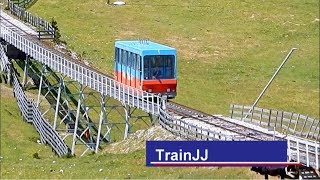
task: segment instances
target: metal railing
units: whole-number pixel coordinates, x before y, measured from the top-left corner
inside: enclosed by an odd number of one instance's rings
[[[181,138],[196,140],[254,140],[249,137],[245,137],[242,135],[229,135],[214,131],[207,128],[205,128],[201,126],[197,126],[179,119],[174,118],[168,114],[168,113],[161,109],[160,108],[159,120],[159,124],[167,130],[177,135],[183,137]]]
[[[146,112],[154,115],[158,115],[161,101],[161,97],[157,95],[150,93],[122,84],[107,76],[87,66],[79,61],[73,60],[67,57],[63,54],[59,52],[49,48],[36,39],[28,36],[24,36],[22,32],[15,31],[8,27],[7,27],[5,23],[1,23],[1,30],[0,34],[3,39],[36,60],[50,67],[51,69],[61,73],[78,82],[83,85],[90,87],[90,88],[99,92],[102,94],[107,95],[121,102],[122,104],[131,106],[132,107],[136,107]]]
[[[252,108],[252,106],[236,105],[230,105],[230,110],[231,118],[236,119],[247,122],[267,128],[270,127],[274,128],[278,131],[284,134],[290,134],[298,136],[303,138],[312,139],[320,141],[320,123],[319,119],[312,118],[308,116],[302,115],[297,113],[281,111],[277,110],[265,109],[257,107]],[[250,113],[249,110],[251,109],[253,110]]]
[[[49,144],[53,149],[60,157],[67,154],[69,152],[69,148],[67,146],[58,134],[51,126],[48,122],[48,121],[44,119],[40,111],[37,107],[36,103],[29,99],[27,97],[23,91],[18,79],[17,78],[15,74],[13,72],[13,89],[15,97],[16,97],[18,106],[22,114],[22,115],[27,122],[32,122],[34,125],[37,131],[40,135],[41,142],[47,144]]]
[[[319,169],[320,167],[320,146],[319,142],[309,140],[290,135],[288,135],[286,139],[287,139],[288,143],[288,153],[289,159],[292,159],[298,162],[303,162],[308,166],[314,167],[315,169]]]
[[[10,70],[11,68],[11,64],[6,56],[5,51],[2,45],[0,45],[1,71],[7,72],[9,77],[9,75],[13,77],[13,91],[17,101],[18,107],[25,121],[28,122],[33,123],[37,131],[40,135],[40,139],[42,143],[46,143],[50,145],[56,153],[60,156],[66,155],[70,150],[55,130],[51,126],[43,117],[35,102],[27,98],[26,94],[24,93],[19,81],[14,72]],[[11,73],[13,74],[8,74]]]
[[[8,64],[9,65],[11,64],[8,59],[8,58],[5,53],[5,51],[2,45],[0,43],[0,56],[1,60],[0,65],[0,71],[2,71],[6,72],[8,68]]]
[[[236,105],[230,105],[230,110],[231,118],[250,123],[259,126],[270,129],[281,132],[282,134],[286,134],[286,138],[288,142],[288,158],[296,161],[301,162],[306,165],[314,167],[318,169],[320,166],[320,147],[319,138],[320,128],[319,119],[312,118],[297,113],[287,112],[277,110],[265,109],[257,107],[252,108],[252,106]],[[249,110],[253,110],[250,112]]]
[[[238,137],[230,135],[230,136],[204,128],[196,126],[170,116],[166,111],[161,108],[161,99],[159,96],[122,84],[107,76],[87,66],[80,62],[67,57],[61,53],[47,47],[37,40],[30,37],[31,36],[19,35],[22,34],[21,32],[14,31],[2,23],[0,27],[1,28],[0,35],[3,39],[33,58],[42,63],[47,65],[52,69],[74,80],[99,92],[104,95],[107,95],[121,102],[122,104],[138,108],[145,112],[155,115],[159,118],[159,123],[166,129],[187,139],[218,140],[244,140],[245,137]],[[307,147],[303,149],[299,149],[299,152],[307,151],[309,154],[309,150],[313,147]],[[309,162],[320,162],[317,160],[318,155],[316,155],[316,159],[306,160]],[[318,152],[317,146],[313,146],[314,152]],[[294,146],[294,142],[290,141],[290,148]],[[237,111],[232,111],[233,118]],[[310,129],[316,131],[318,128],[313,129],[311,124]],[[250,114],[255,114],[255,108]],[[240,113],[243,115],[247,115],[244,111]],[[262,125],[264,121],[257,121]],[[308,126],[303,126],[302,130]],[[254,119],[249,116],[249,119]],[[269,125],[272,125],[271,120]],[[279,123],[275,122],[276,126]],[[311,151],[308,157],[313,152]]]

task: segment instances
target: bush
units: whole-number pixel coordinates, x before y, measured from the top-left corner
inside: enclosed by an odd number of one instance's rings
[[[66,42],[61,40],[61,38],[60,40],[61,36],[57,21],[53,18],[51,20],[51,25],[54,29],[55,30],[54,35],[54,37],[53,42],[57,44],[64,43],[62,44],[67,44]]]
[[[34,153],[33,156],[33,158],[37,159],[41,159],[40,158],[38,153]]]

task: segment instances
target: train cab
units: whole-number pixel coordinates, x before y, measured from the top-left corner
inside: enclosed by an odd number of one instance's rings
[[[148,41],[135,40],[131,41],[115,41],[115,61],[114,70],[115,80],[130,86],[152,93],[164,95],[169,98],[173,98],[176,96],[177,80],[177,68],[176,49],[165,45],[154,42]]]

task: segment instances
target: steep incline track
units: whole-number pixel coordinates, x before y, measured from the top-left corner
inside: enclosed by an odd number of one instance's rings
[[[180,131],[181,134],[186,133],[181,131],[181,129],[187,130],[189,134],[195,132],[191,130],[195,126],[201,126],[200,130],[195,133],[204,133],[200,135],[207,136],[209,130],[217,134],[225,135],[225,137],[232,137],[232,139],[220,139],[223,140],[264,140],[281,139],[285,138],[282,134],[271,131],[270,133],[264,128],[247,123],[221,116],[215,116],[207,114],[179,104],[170,102],[166,104],[166,109],[161,109],[161,97],[126,86],[117,82],[110,77],[90,67],[79,61],[77,61],[58,51],[44,44],[33,36],[35,35],[26,28],[22,28],[23,23],[11,23],[14,21],[1,11],[1,38],[32,57],[38,61],[48,66],[53,70],[58,72],[100,93],[111,97],[119,101],[126,106],[136,107],[145,112],[159,117],[159,121],[165,125],[170,130]],[[291,151],[292,157],[297,154],[297,160],[301,156],[300,160],[315,167],[319,167],[319,145],[311,142],[309,146],[307,140],[304,139],[300,140],[294,137],[288,144]],[[304,156],[308,158],[303,159]]]
[[[273,133],[274,132],[270,133],[259,131],[258,127],[255,128],[251,125],[246,126],[232,121],[228,118],[221,116],[214,116],[185,106],[177,103],[171,102],[167,102],[167,108],[168,112],[173,116],[177,118],[188,122],[195,125],[199,125],[206,126],[211,129],[216,129],[224,134],[229,135],[237,135],[238,140],[272,140],[274,139],[279,140],[284,138],[284,136],[278,133],[274,137]]]

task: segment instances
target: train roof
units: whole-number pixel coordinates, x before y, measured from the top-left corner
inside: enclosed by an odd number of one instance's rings
[[[150,41],[132,40],[128,41],[120,40],[115,42],[115,47],[122,49],[138,54],[142,56],[149,55],[176,55],[176,49],[165,45]]]

